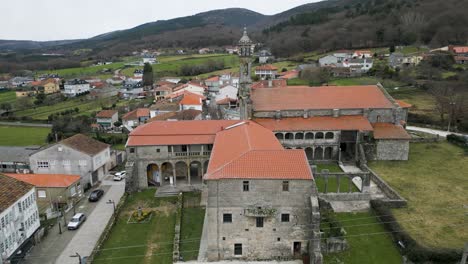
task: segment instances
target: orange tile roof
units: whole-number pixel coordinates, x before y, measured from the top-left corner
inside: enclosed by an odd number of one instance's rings
[[[32,86],[41,86],[42,84],[42,82],[40,81],[34,81],[29,84]]]
[[[116,114],[119,112],[115,110],[103,110],[98,113],[97,113],[96,117],[99,118],[111,118]]]
[[[60,188],[64,188],[68,187],[77,182],[80,181],[80,175],[76,175],[54,174],[12,174],[8,173],[4,175],[6,175],[16,179],[33,185],[37,187]]]
[[[411,108],[412,106],[412,105],[404,101],[400,100],[395,100],[400,107],[403,108]]]
[[[199,120],[195,121],[154,121],[138,127],[130,134],[127,142],[127,146],[149,146],[191,144],[213,144],[214,142],[216,133],[220,131],[225,127],[231,126],[239,121],[229,120]]]
[[[170,112],[161,114],[154,117],[148,120],[147,122],[161,121],[172,120],[193,120],[202,113],[202,111],[193,109],[189,109],[185,110],[176,112]]]
[[[202,101],[204,98],[205,97],[192,93],[186,92],[186,94],[185,92],[182,100],[181,100],[179,104],[182,105],[202,105]]]
[[[373,123],[374,129],[374,138],[377,139],[393,139],[397,140],[398,139],[407,140],[411,139],[411,137],[403,127],[403,126],[399,125],[395,125],[390,123],[375,123],[374,125]]]
[[[288,89],[277,88],[263,89],[252,89],[252,98],[254,109],[258,111],[294,110],[315,109],[364,109],[368,108],[373,109],[389,109],[395,107],[383,93],[377,85],[369,85],[367,86],[332,86],[310,87],[303,86],[291,87],[288,86]]]
[[[220,77],[218,76],[215,76],[211,77],[205,80],[205,82],[216,82],[220,80]]]
[[[297,78],[299,76],[299,72],[296,70],[293,70],[289,71],[281,73],[279,78],[281,79],[285,79],[289,80],[290,79]]]
[[[257,66],[256,69],[258,71],[276,71],[279,69],[275,66],[270,64],[266,64],[266,65]]]
[[[254,121],[274,132],[279,131],[373,131],[373,126],[369,123],[368,119],[362,116],[342,116],[338,117],[324,116],[322,117],[318,117],[302,118],[300,117],[276,119],[268,118],[264,118],[254,119]]]
[[[217,133],[207,172],[203,179],[211,180],[239,178],[244,179],[286,179],[309,180],[313,179],[311,170],[304,151],[302,150],[284,150],[280,143],[271,131],[253,122],[241,122]]]
[[[138,108],[126,114],[121,118],[124,120],[135,120],[141,117],[150,117],[150,110],[147,108]]]
[[[455,53],[468,53],[468,46],[461,46],[457,47],[454,47],[453,49]]]
[[[216,101],[216,104],[219,105],[229,105],[231,103],[236,103],[237,101],[237,99],[234,99],[227,97],[226,98]]]

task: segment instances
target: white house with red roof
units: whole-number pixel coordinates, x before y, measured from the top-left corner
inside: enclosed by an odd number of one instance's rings
[[[190,83],[182,84],[174,88],[172,93],[168,96],[171,97],[175,97],[179,96],[185,92],[189,92],[201,95],[204,95],[208,88],[207,86],[202,85],[198,83],[192,82],[188,82]]]
[[[102,110],[96,114],[96,121],[98,125],[105,129],[110,129],[114,128],[114,123],[118,121],[118,111],[116,110]]]
[[[203,102],[206,98],[204,96],[197,94],[189,92],[185,92],[182,99],[179,103],[180,109],[180,111],[189,110],[189,109],[202,111],[203,109]]]
[[[255,75],[259,77],[259,78],[263,80],[268,79],[275,79],[278,73],[278,68],[275,66],[270,64],[266,64],[266,65],[257,66],[255,69]]]
[[[352,56],[354,58],[372,58],[373,56],[373,55],[372,51],[368,50],[358,50],[354,51],[354,52]]]
[[[151,117],[150,114],[150,109],[148,108],[138,108],[122,116],[123,126],[133,128],[145,123]]]

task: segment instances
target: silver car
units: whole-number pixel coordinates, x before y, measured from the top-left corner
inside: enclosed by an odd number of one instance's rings
[[[86,216],[82,213],[78,213],[74,215],[70,221],[67,226],[68,230],[75,230],[79,228],[86,220]]]

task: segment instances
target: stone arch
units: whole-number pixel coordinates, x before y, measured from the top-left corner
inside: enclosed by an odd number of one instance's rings
[[[310,140],[314,139],[314,133],[310,132],[309,132],[305,134],[305,138],[306,140]]]
[[[187,180],[188,182],[188,167],[187,163],[183,161],[180,161],[175,164],[176,173],[176,177],[178,182],[181,181]]]
[[[160,186],[161,184],[161,180],[160,169],[158,165],[153,163],[147,165],[147,178],[148,186]]]
[[[304,133],[300,132],[295,134],[295,139],[298,140],[303,140],[304,138]]]
[[[285,138],[285,139],[289,140],[293,140],[294,138],[294,134],[292,133],[286,133]]]
[[[192,161],[190,164],[189,171],[190,169],[190,182],[192,183],[201,182],[202,176],[203,175],[202,168],[202,163],[199,161]]]
[[[317,134],[316,132],[315,138],[318,139],[323,139],[324,137],[324,133],[322,132],[318,132]]]
[[[173,164],[169,162],[164,162],[166,163],[161,164],[161,170],[162,178],[164,182],[170,182],[170,178],[173,177],[174,177],[174,168]]]
[[[334,137],[334,133],[332,132],[327,132],[325,135],[325,139],[333,139]]]
[[[313,149],[309,147],[310,148],[306,148],[305,151],[307,158],[309,161],[312,160],[313,160]]]
[[[324,153],[324,159],[327,160],[331,160],[332,158],[333,148],[331,147],[326,147]]]
[[[203,174],[206,174],[208,169],[209,164],[209,160],[206,160],[204,163],[203,170]]]
[[[315,147],[314,154],[314,159],[317,160],[323,160],[323,148],[321,147],[317,147],[316,149]]]
[[[278,140],[283,140],[284,138],[284,134],[282,133],[276,133],[275,135]]]

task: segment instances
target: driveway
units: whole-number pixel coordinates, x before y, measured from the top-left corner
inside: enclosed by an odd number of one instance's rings
[[[75,209],[76,213],[83,213],[87,216],[87,220],[77,231],[68,231],[62,217],[61,222],[62,234],[59,233],[59,226],[56,222],[54,227],[50,229],[48,234],[41,243],[33,247],[23,260],[18,263],[25,264],[33,264],[78,263],[78,259],[69,257],[77,252],[83,256],[88,256],[91,252],[113,213],[113,206],[105,203],[110,199],[118,203],[124,192],[124,182],[114,182],[110,180],[104,180],[99,188],[104,190],[105,194],[98,203],[89,203],[86,196],[76,205]],[[73,215],[73,209],[66,214],[66,223],[70,220]]]
[[[415,131],[427,133],[435,135],[438,135],[442,137],[446,137],[451,134],[462,135],[464,135],[463,134],[452,132],[428,128],[417,127],[413,126],[407,126],[406,129],[411,131]]]

